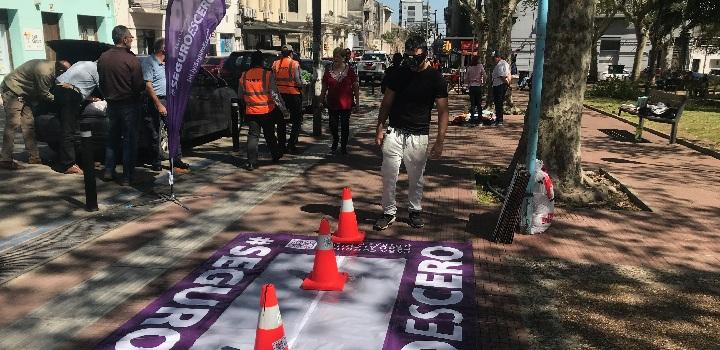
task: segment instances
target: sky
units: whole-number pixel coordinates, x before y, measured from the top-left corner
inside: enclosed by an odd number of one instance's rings
[[[448,0],[429,0],[432,10],[437,10],[437,18],[439,25],[440,33],[445,34],[444,25],[444,9],[447,5]],[[398,23],[399,4],[399,0],[378,0],[383,4],[390,7],[393,11],[392,21],[396,24]],[[434,20],[434,18],[431,14],[431,20]]]

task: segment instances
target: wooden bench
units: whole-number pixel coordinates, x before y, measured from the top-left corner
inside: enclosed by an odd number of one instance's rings
[[[668,108],[669,117],[660,117],[655,115],[647,108],[640,108],[634,109],[621,106],[618,110],[618,117],[623,112],[639,116],[639,122],[638,131],[636,134],[636,139],[641,139],[645,119],[661,123],[672,124],[670,139],[670,144],[675,144],[677,137],[677,127],[681,116],[688,101],[688,95],[678,95],[671,93],[658,90],[652,90],[646,104],[656,104],[660,102],[664,103]]]

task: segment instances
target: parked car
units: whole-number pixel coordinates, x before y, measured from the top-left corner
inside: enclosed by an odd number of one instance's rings
[[[385,73],[385,69],[390,66],[390,56],[382,51],[370,51],[364,53],[357,65],[357,70],[360,83],[373,81],[382,81]]]
[[[225,60],[228,56],[207,56],[204,63],[202,66],[211,73],[216,76],[218,76],[223,66]]]
[[[630,72],[626,69],[624,65],[608,65],[608,71],[601,74],[600,80],[617,79],[621,79],[622,80],[630,78]]]
[[[237,91],[240,75],[250,68],[250,56],[256,50],[244,50],[242,51],[236,51],[231,53],[225,60],[219,75],[219,77],[225,80],[230,87]],[[266,69],[271,69],[273,63],[278,57],[280,52],[275,50],[261,50],[264,57],[263,67]]]
[[[205,69],[201,69],[193,81],[181,131],[181,144],[187,148],[225,136],[230,135],[233,120],[231,104],[238,100],[237,93],[223,81]],[[107,117],[102,113],[83,113],[79,121],[80,126],[88,122],[91,127],[92,135],[91,140],[96,159],[103,159],[109,124]],[[36,132],[39,141],[48,143],[51,149],[58,150],[60,142],[60,122],[57,114],[51,110],[47,113],[39,114],[35,119]],[[161,137],[160,148],[161,154],[167,159],[168,147],[166,128],[163,121],[161,125]],[[67,57],[63,51],[67,48],[61,43],[54,44],[54,48],[59,57]],[[149,138],[141,132],[139,142],[140,149],[145,148],[149,145]],[[90,60],[99,58],[91,55],[82,59]],[[77,50],[74,44],[66,46]]]

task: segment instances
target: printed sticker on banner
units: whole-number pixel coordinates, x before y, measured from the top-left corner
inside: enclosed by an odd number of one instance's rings
[[[303,250],[311,250],[316,248],[317,242],[316,240],[291,239],[290,242],[284,247],[289,248]]]

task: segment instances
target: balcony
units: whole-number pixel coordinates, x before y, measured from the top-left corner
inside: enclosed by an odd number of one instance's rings
[[[129,12],[134,13],[140,13],[161,14],[165,13],[166,7],[167,9],[168,0],[129,0]]]

